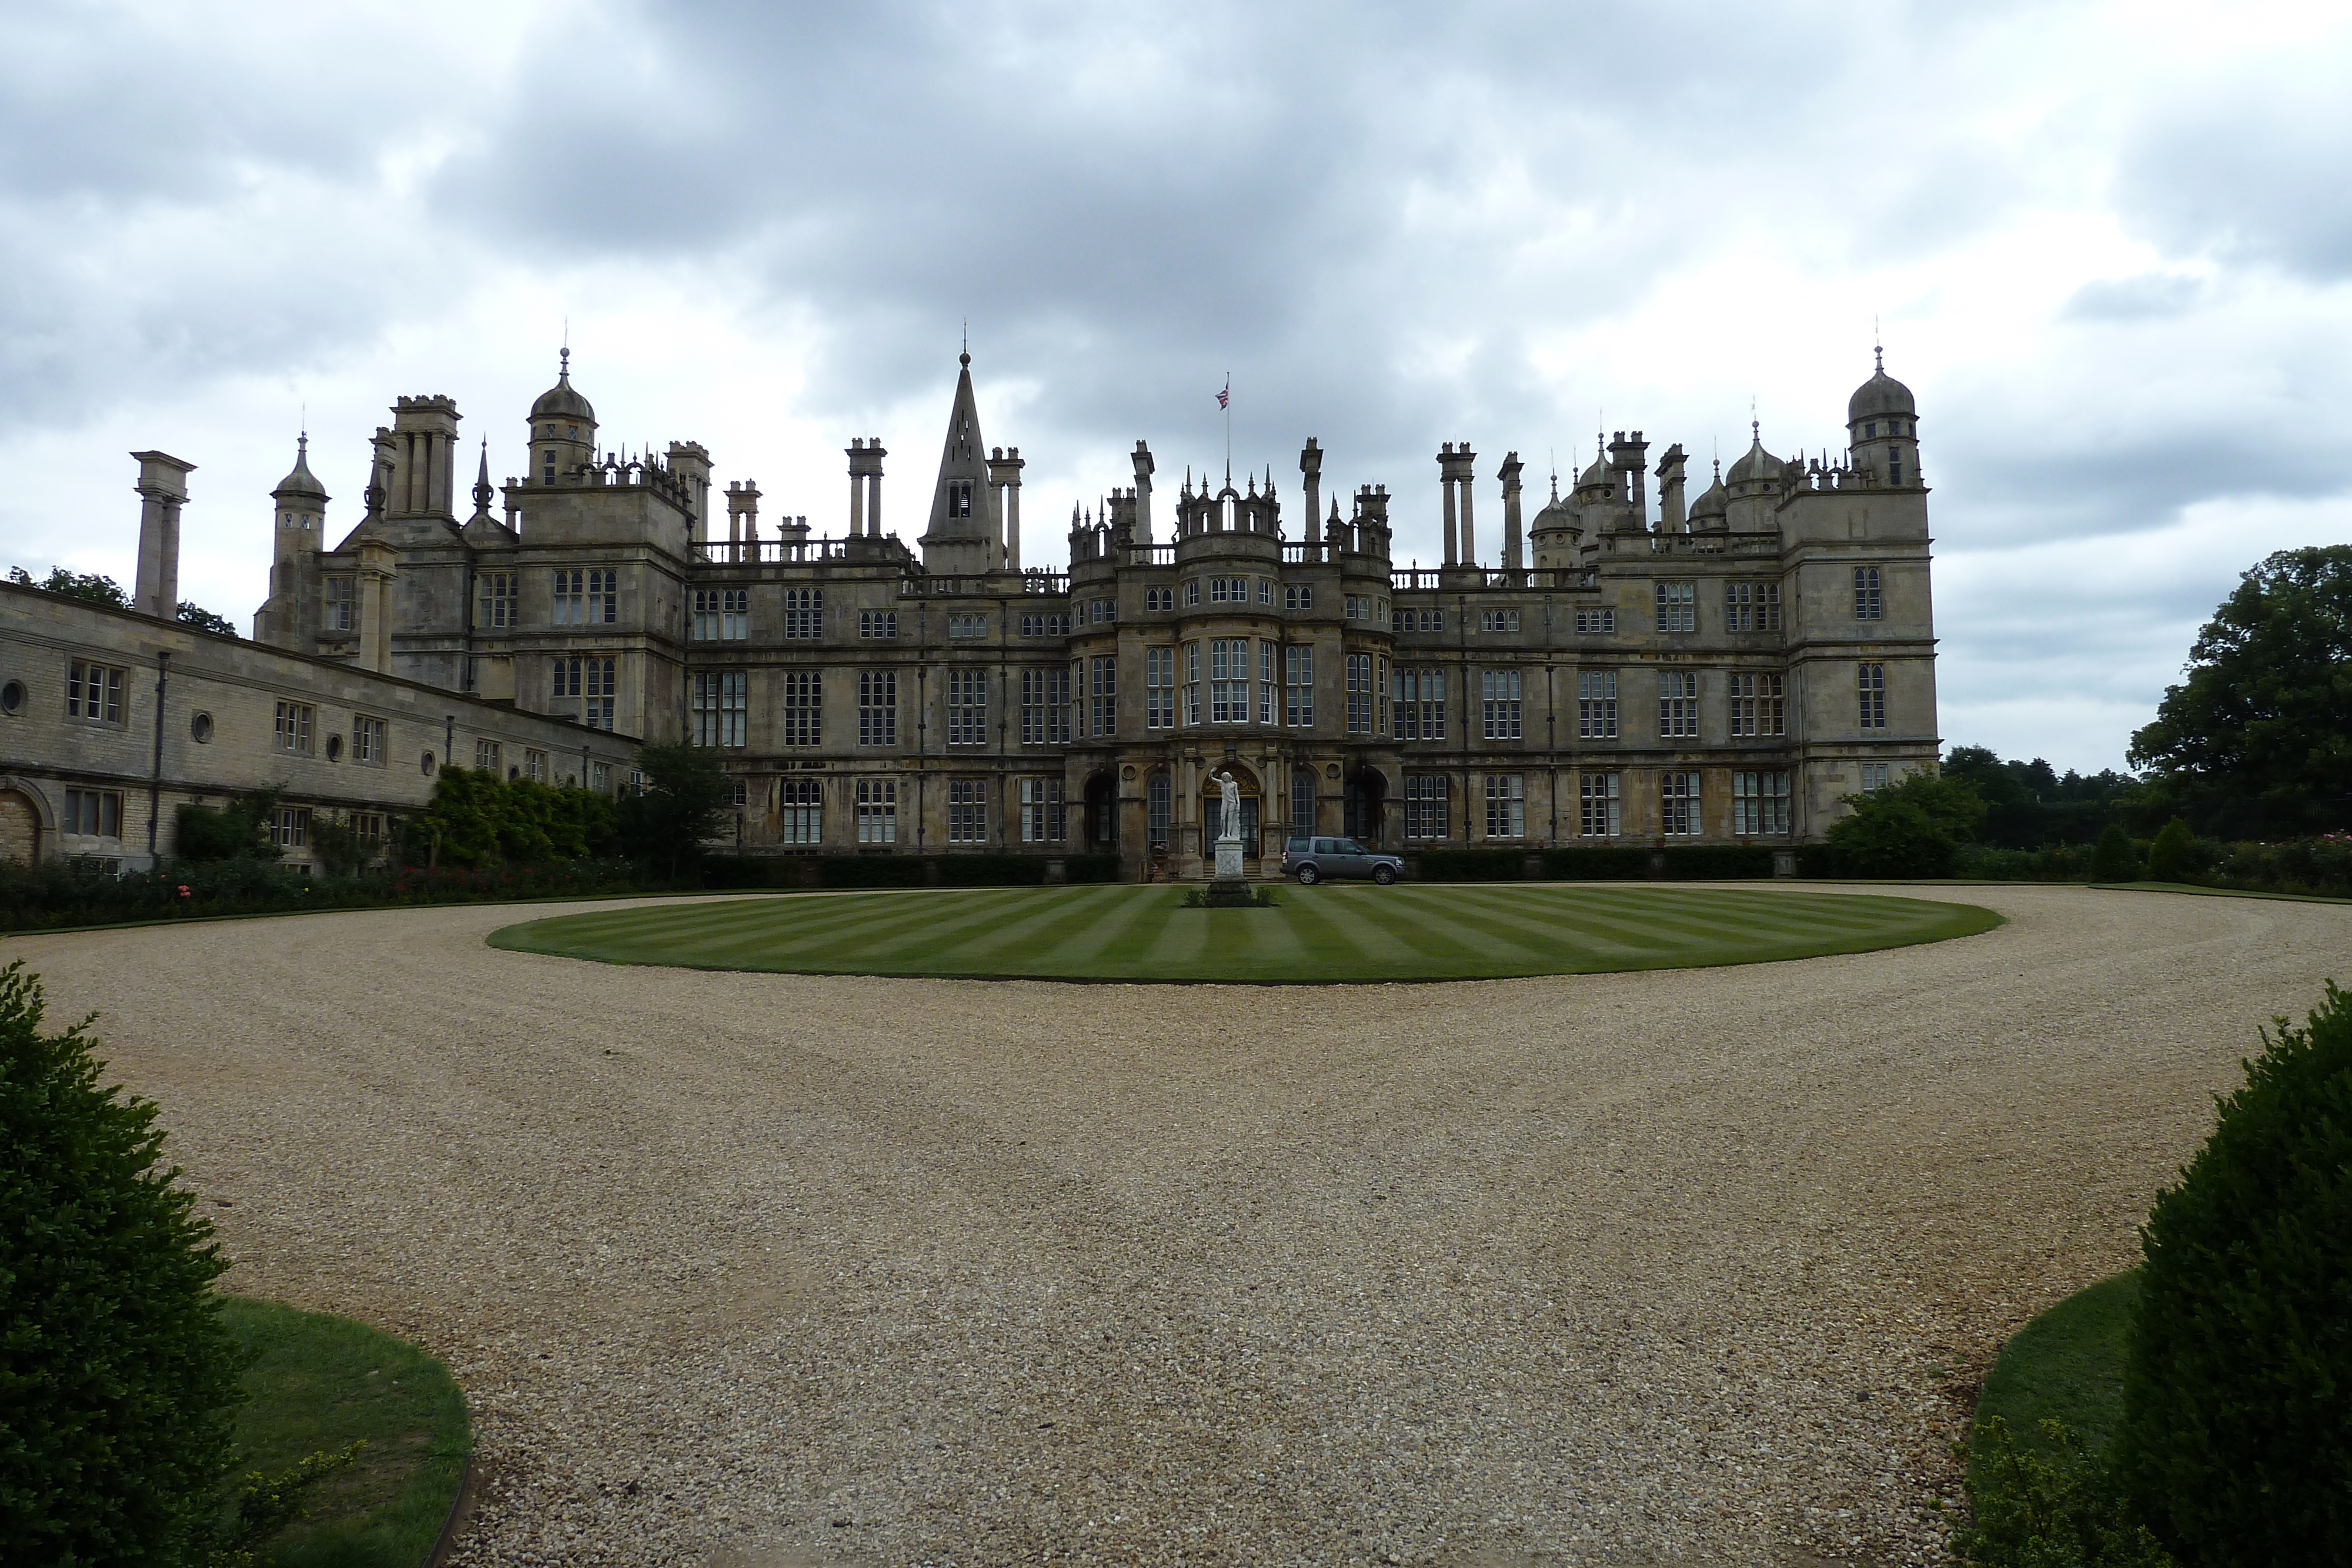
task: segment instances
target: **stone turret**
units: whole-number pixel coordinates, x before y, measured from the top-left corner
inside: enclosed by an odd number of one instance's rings
[[[1849,401],[1848,423],[1852,468],[1870,475],[1875,483],[1894,487],[1915,487],[1920,486],[1916,401],[1909,388],[1884,372],[1883,350],[1876,350],[1877,362],[1874,375],[1855,391]]]
[[[532,404],[527,433],[530,455],[530,469],[525,479],[528,485],[552,486],[564,476],[594,462],[597,424],[593,405],[569,382],[567,347],[561,350],[559,382]]]

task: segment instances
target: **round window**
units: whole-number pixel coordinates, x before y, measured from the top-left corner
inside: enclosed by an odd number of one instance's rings
[[[26,699],[26,688],[20,681],[11,680],[0,685],[0,712],[14,714],[20,710]]]
[[[428,778],[436,773],[436,759],[432,751],[426,751],[422,754],[420,768],[421,773]]]
[[[328,737],[325,748],[327,758],[331,761],[340,761],[343,749],[343,742],[341,737],[338,735]]]
[[[197,711],[192,716],[190,727],[193,739],[198,743],[210,743],[215,732],[215,720],[208,712]]]

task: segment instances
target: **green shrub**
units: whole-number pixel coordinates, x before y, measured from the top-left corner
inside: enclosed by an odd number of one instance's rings
[[[2121,825],[2111,824],[2101,835],[2094,850],[2092,869],[2094,881],[2102,882],[2123,882],[2137,879],[2141,870],[2141,858]]]
[[[244,858],[268,860],[278,858],[279,852],[268,841],[267,831],[278,800],[273,792],[236,795],[217,809],[198,804],[181,804],[175,814],[173,853],[182,860],[203,862]]]
[[[238,1376],[212,1285],[227,1266],[173,1168],[163,1168],[155,1104],[100,1085],[84,1020],[54,1036],[42,1035],[44,992],[19,962],[0,972],[0,1538],[12,1563],[179,1564],[208,1531],[229,1454]]]
[[[1577,846],[1549,849],[1543,853],[1544,874],[1550,880],[1633,880],[1647,876],[1650,851],[1630,846]]]
[[[1973,1524],[1955,1534],[1952,1549],[1962,1561],[1992,1568],[2173,1568],[2174,1560],[2132,1515],[2110,1470],[2086,1451],[2079,1438],[2057,1420],[2040,1423],[2045,1442],[2040,1448],[2019,1448],[2004,1419],[1997,1416],[1978,1427],[1970,1492]]]
[[[1833,863],[1840,875],[1865,878],[1933,878],[1952,875],[1959,847],[1951,833],[1916,804],[1899,800],[1870,804],[1858,804],[1853,813],[1832,825],[1826,836]]]
[[[2221,1104],[2216,1128],[2173,1187],[2158,1195],[2142,1234],[2141,1295],[2127,1348],[2118,1459],[2134,1500],[2159,1538],[2188,1562],[2209,1565],[2352,1563],[2352,998],[2330,982],[2324,1003],[2299,1030],[2281,1018],[2262,1055],[2245,1064],[2246,1083]]]
[[[1420,852],[1415,858],[1415,873],[1418,880],[1431,882],[1470,882],[1515,880],[1523,876],[1526,855],[1524,851],[1433,850]]]
[[[1973,837],[1986,817],[1987,806],[1971,783],[1958,777],[1919,770],[1885,788],[1844,798],[1850,813],[1831,826],[1825,837],[1838,874],[1866,878],[1945,877],[1953,874],[1960,844]]]
[[[2150,880],[2170,883],[2186,883],[2198,870],[2195,839],[2184,819],[2175,816],[2158,832],[2149,851],[2147,875]]]
[[[1072,855],[1066,858],[1066,880],[1073,884],[1118,883],[1123,880],[1125,874],[1117,852],[1100,852]]]

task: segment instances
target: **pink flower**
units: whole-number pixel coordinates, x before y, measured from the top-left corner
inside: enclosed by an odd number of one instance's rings
[[[179,895],[184,898],[192,896],[192,888],[186,884],[180,884],[177,889]]]

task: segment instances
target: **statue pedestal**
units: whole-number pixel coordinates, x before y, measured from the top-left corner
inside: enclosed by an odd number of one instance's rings
[[[1237,837],[1225,837],[1216,841],[1213,877],[1203,900],[1209,906],[1254,905],[1257,900],[1243,876],[1243,843]]]

